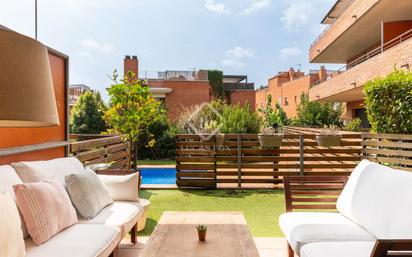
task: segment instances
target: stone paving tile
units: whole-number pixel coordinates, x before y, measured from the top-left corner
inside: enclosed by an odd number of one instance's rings
[[[286,242],[285,238],[272,238],[264,237],[266,238],[259,237],[254,238],[256,246],[258,249],[260,257],[286,257],[287,255]],[[150,237],[138,237],[138,242],[136,245],[132,245],[128,239],[123,240],[120,246],[120,257],[139,257],[142,253],[143,249],[149,238]]]

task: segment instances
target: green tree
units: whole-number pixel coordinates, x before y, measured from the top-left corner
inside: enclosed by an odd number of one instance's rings
[[[368,118],[371,125],[371,130],[378,133],[403,133],[408,134],[412,133],[412,73],[410,72],[395,70],[384,78],[378,78],[365,84],[364,91],[366,95],[365,100]]]
[[[106,130],[106,125],[104,119],[104,113],[107,108],[100,95],[100,93],[88,92],[84,92],[79,98],[72,110],[69,124],[70,126],[70,133],[81,134],[99,134]]]
[[[259,108],[258,111],[262,113],[264,117],[264,126],[269,127],[280,127],[288,124],[288,119],[286,114],[282,107],[281,107],[279,103],[276,103],[275,108],[272,107],[272,96],[269,94],[267,97],[266,105],[265,108]]]
[[[134,143],[138,142],[139,137],[146,137],[147,141],[145,146],[150,147],[156,143],[154,136],[149,129],[151,125],[163,117],[164,111],[160,102],[153,98],[148,86],[144,84],[144,81],[133,79],[134,74],[130,72],[119,81],[117,71],[115,70],[112,78],[114,83],[107,90],[110,97],[110,105],[105,114],[106,122],[111,126],[111,131],[124,137],[134,145],[137,152],[138,145]],[[136,153],[132,156],[137,157]],[[136,158],[135,160],[134,164],[136,165]]]
[[[209,70],[208,73],[208,78],[210,85],[212,89],[213,96],[219,99],[224,99],[224,93],[223,76],[223,72],[219,70]]]
[[[342,112],[342,108],[341,104],[337,103],[325,102],[313,101],[309,101],[309,98],[307,94],[301,94],[301,101],[297,107],[297,117],[292,124],[302,126],[325,127],[323,126],[342,126],[342,118],[341,120]]]

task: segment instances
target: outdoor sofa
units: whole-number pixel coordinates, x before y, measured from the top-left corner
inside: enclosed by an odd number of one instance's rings
[[[123,237],[131,231],[131,239],[132,243],[136,243],[137,222],[144,209],[138,201],[115,201],[103,209],[93,219],[87,220],[83,220],[79,217],[78,223],[62,231],[44,243],[38,246],[34,244],[22,225],[25,238],[25,243],[26,253],[28,257],[70,257],[74,256],[79,257],[95,257],[118,256],[118,245]],[[0,165],[0,192],[6,191],[13,195],[13,185],[39,181],[45,178],[51,178],[59,180],[63,184],[67,175],[77,173],[86,172],[85,168],[79,160],[73,157],[67,157],[44,161],[21,162],[8,165]],[[122,170],[106,170],[101,173],[120,175],[130,174],[130,171]],[[125,184],[120,190],[136,190]],[[109,180],[108,176],[102,176],[104,184]],[[114,178],[119,176],[110,176]]]
[[[289,251],[289,257],[295,253],[302,257],[355,257],[406,256],[412,256],[412,192],[412,173],[391,168],[364,160],[354,169],[348,180],[344,177],[286,177],[284,182],[286,199],[287,213],[280,215],[279,224],[288,241]],[[334,202],[336,198],[331,197],[342,188],[344,188],[338,197],[336,205],[337,212],[290,212],[295,209],[331,209],[335,207]],[[304,198],[304,194],[308,194],[309,198]]]

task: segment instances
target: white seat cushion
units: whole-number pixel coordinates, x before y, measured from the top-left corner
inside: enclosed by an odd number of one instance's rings
[[[367,241],[357,242],[333,242],[313,243],[303,246],[299,257],[370,257],[372,251],[376,241],[365,242]]]
[[[367,230],[377,238],[382,239],[412,239],[412,221],[411,217],[412,209],[412,173],[398,170],[374,163],[368,165],[361,171],[351,175],[348,183],[338,201],[338,210],[344,215]]]
[[[38,247],[29,239],[25,240],[26,246],[26,251],[27,257],[74,257],[72,256],[81,257],[106,257],[113,251],[120,241],[120,232],[118,228],[102,225],[85,225],[79,224],[68,228],[56,235],[48,241]]]
[[[316,242],[325,242],[329,241],[333,242],[344,241],[372,241],[377,240],[365,230],[342,215],[338,213],[310,212],[291,212],[283,214],[279,217],[279,225],[295,253],[299,254],[302,246],[309,243]]]
[[[143,212],[143,208],[141,204],[137,202],[120,202],[118,201],[106,207],[98,214],[94,218],[90,220],[86,220],[80,219],[78,223],[87,224],[104,224],[118,227],[121,231],[123,238],[137,222],[138,219]]]
[[[49,179],[56,179],[64,185],[65,185],[65,176],[75,173],[84,172],[85,170],[82,164],[77,158],[73,157],[66,157],[64,158],[59,158],[45,161],[41,161],[19,162],[11,164],[16,171],[22,181],[26,183],[37,182]]]

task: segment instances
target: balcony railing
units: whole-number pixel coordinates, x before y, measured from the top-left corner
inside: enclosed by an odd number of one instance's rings
[[[397,45],[412,37],[412,29],[407,31],[395,38],[376,48],[372,50],[352,61],[348,63],[334,72],[329,74],[323,78],[315,82],[310,86],[312,87],[318,85],[337,76],[366,61],[376,56]]]
[[[139,72],[139,78],[143,79],[160,80],[174,80],[191,81],[204,80],[208,80],[208,71],[204,70],[194,71],[176,70],[156,71],[148,71],[147,70]]]
[[[244,90],[254,90],[254,83],[224,83],[224,90],[227,91]]]
[[[310,46],[312,48],[323,36],[332,26],[334,23],[330,24],[319,34],[319,35],[313,42]],[[351,5],[354,0],[349,0],[351,1],[347,1],[347,3],[342,7],[342,11],[340,12],[339,16],[347,10],[350,5]]]

